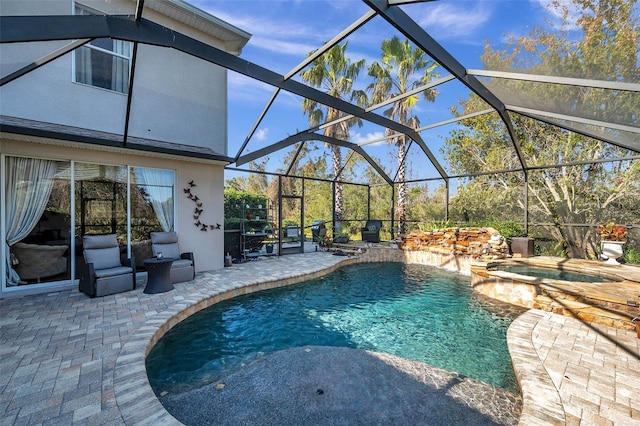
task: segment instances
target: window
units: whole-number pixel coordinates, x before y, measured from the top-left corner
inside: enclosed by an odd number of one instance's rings
[[[75,50],[75,68],[74,77],[76,82],[123,93],[128,92],[130,64],[132,46],[131,42],[124,41],[107,38],[99,38]],[[95,13],[77,4],[75,4],[75,15],[89,15]]]

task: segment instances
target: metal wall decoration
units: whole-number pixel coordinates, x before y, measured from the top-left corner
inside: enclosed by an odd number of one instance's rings
[[[194,221],[195,219],[194,225],[202,231],[215,230],[221,229],[221,224],[217,223],[215,225],[211,224],[207,224],[200,221],[200,217],[204,211],[203,204],[199,197],[192,193],[192,188],[197,186],[192,179],[188,184],[187,188],[182,189],[186,195],[187,193],[187,198],[193,201],[196,205],[193,216]]]

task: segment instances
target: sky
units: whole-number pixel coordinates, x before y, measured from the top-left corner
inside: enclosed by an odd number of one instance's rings
[[[221,0],[188,0],[195,6],[251,34],[251,39],[244,48],[240,57],[284,75],[304,60],[308,53],[320,47],[367,12],[369,8],[361,0]],[[519,37],[527,34],[537,25],[557,21],[557,17],[546,8],[550,0],[443,0],[401,6],[403,10],[444,47],[466,68],[483,68],[480,58],[487,41],[494,48],[502,48],[510,36]],[[275,88],[229,71],[229,110],[228,129],[229,155],[236,155],[272,94]],[[281,92],[252,137],[244,153],[260,149],[308,127],[308,118],[302,114],[302,99],[295,95]],[[347,56],[354,62],[364,58],[368,66],[379,59],[382,41],[396,35],[405,38],[380,17],[376,17],[348,38]],[[469,96],[469,89],[455,80],[437,87],[439,93],[434,103],[420,100],[413,111],[423,126],[452,118],[451,107]],[[429,148],[445,168],[445,161],[440,151],[444,139],[456,125],[448,125],[420,133]],[[414,162],[409,165],[409,178],[419,179],[439,176],[422,153],[412,147]],[[367,153],[381,161],[392,177],[397,168],[391,146],[383,142],[366,146]],[[381,137],[386,129],[373,125],[351,128],[350,140],[354,142],[361,142]],[[283,152],[271,154],[267,170],[272,171],[281,166]],[[364,89],[370,81],[364,71],[353,86]],[[439,67],[434,71],[442,77],[449,75],[445,69]]]

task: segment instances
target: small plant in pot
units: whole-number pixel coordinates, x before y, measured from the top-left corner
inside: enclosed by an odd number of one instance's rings
[[[626,242],[626,238],[628,233],[628,228],[624,225],[617,224],[614,222],[609,222],[600,225],[596,228],[596,232],[602,237],[601,248],[601,256],[606,259],[606,263],[615,265],[619,264],[616,259],[622,256],[623,252],[623,247]]]

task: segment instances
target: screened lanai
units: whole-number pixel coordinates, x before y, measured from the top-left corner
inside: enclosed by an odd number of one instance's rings
[[[629,226],[629,245],[638,251],[640,216],[640,53],[639,12],[637,2],[540,1],[518,2],[391,1],[375,0],[339,2],[244,2],[136,0],[134,14],[122,15],[113,1],[111,15],[79,15],[3,16],[0,29],[4,52],[12,51],[12,61],[3,60],[1,86],[37,99],[37,92],[19,86],[24,76],[54,68],[57,59],[104,37],[133,43],[122,130],[116,134],[101,132],[100,126],[80,131],[64,125],[54,128],[3,117],[2,130],[34,137],[65,138],[84,143],[124,147],[227,162],[227,186],[262,195],[280,205],[283,196],[304,196],[302,226],[307,229],[315,219],[330,222],[333,233],[348,227],[352,233],[371,218],[383,220],[386,238],[394,239],[420,227],[476,225],[497,220],[516,223],[520,232],[548,242],[546,250],[579,258],[596,255],[596,225],[611,221]],[[186,65],[224,67],[228,72],[228,111],[227,152],[185,149],[191,135],[178,135],[170,142],[130,132],[130,124],[147,118],[149,112],[135,96],[144,96],[145,82],[135,78],[138,62],[152,59],[135,55],[139,43],[179,51]],[[178,4],[196,20],[201,13],[218,17],[254,35],[246,45],[227,39],[226,49],[196,40],[154,21],[156,11],[166,3]],[[184,98],[153,115],[153,121],[190,120],[183,107],[191,107],[187,83]],[[24,43],[48,46],[51,40],[60,42],[54,51],[42,49],[34,57],[19,57]],[[55,108],[55,99],[40,100]]]

